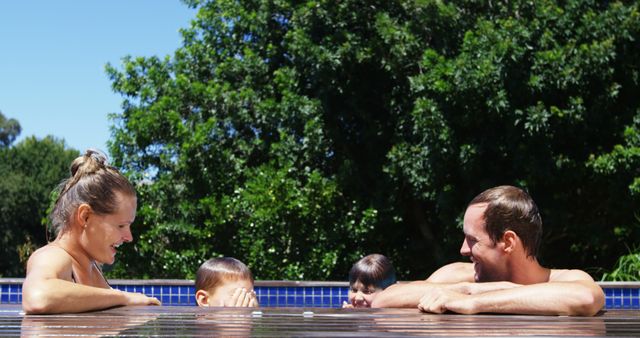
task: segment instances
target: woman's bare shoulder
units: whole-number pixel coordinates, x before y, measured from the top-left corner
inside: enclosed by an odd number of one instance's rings
[[[69,274],[70,277],[72,266],[72,257],[63,249],[58,246],[52,244],[48,244],[34,251],[30,257],[27,264],[27,275],[32,271],[37,270],[40,272],[51,272],[58,276],[62,274],[63,275]]]
[[[50,243],[38,249],[31,254],[30,259],[38,259],[42,256],[46,256],[47,258],[51,257],[52,258],[67,258],[71,261],[71,256],[63,249],[60,246]]]

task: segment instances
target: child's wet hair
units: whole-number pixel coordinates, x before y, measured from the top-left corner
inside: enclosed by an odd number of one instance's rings
[[[253,283],[254,281],[252,273],[246,265],[237,259],[230,257],[224,257],[220,258],[215,258],[205,261],[199,268],[196,273],[195,290],[210,290],[214,289],[222,284],[226,281],[249,280]]]
[[[386,256],[379,254],[371,254],[364,257],[353,265],[349,273],[349,281],[350,285],[354,285],[358,281],[364,285],[369,286],[373,286],[379,289],[384,289],[393,284],[396,283],[396,277],[395,270],[390,260]]]

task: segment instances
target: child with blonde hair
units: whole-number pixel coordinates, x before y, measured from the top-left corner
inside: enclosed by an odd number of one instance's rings
[[[227,307],[255,307],[259,306],[257,297],[254,291],[254,281],[252,273],[245,264],[235,258],[227,257],[210,259],[203,263],[197,271],[196,276],[195,287],[196,291],[195,295],[198,306],[206,307],[210,306]]]

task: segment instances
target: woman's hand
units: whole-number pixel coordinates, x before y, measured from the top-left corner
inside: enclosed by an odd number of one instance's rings
[[[156,298],[147,296],[141,293],[134,293],[130,292],[122,291],[125,295],[127,302],[125,305],[143,305],[141,306],[150,305],[161,305],[161,302]]]

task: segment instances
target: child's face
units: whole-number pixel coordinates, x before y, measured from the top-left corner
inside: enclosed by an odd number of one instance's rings
[[[360,281],[356,281],[355,283],[351,285],[348,295],[348,299],[351,305],[356,308],[370,308],[373,300],[382,290],[375,287],[371,285],[367,286],[363,285]]]
[[[225,281],[223,285],[218,286],[214,291],[209,293],[208,302],[209,306],[233,306],[228,304],[233,297],[234,293],[237,289],[244,289],[248,292],[253,292],[253,284],[251,280],[242,279],[238,280],[229,280]]]

